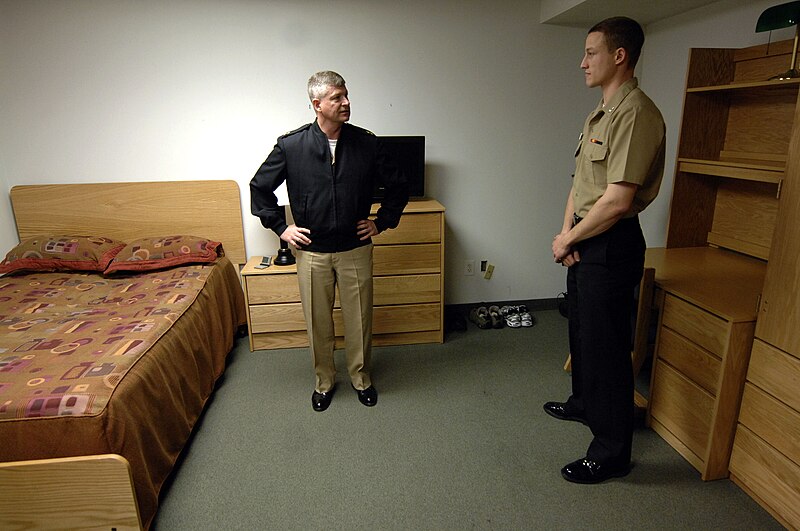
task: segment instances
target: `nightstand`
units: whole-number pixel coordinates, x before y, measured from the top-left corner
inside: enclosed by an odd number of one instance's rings
[[[251,351],[272,348],[289,348],[307,346],[306,326],[302,310],[296,272],[296,265],[284,266],[271,266],[262,270],[254,268],[262,261],[263,256],[255,256],[248,260],[241,272],[247,308],[247,317]]]

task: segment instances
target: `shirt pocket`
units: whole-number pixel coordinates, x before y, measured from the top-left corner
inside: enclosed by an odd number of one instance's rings
[[[587,166],[587,170],[586,175],[591,177],[594,183],[602,185],[606,184],[607,167],[608,151],[608,147],[604,145],[591,142],[585,142],[581,148],[584,153]]]

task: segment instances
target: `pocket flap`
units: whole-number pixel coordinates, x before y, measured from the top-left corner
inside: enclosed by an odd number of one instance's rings
[[[586,155],[589,160],[593,162],[601,161],[605,159],[607,155],[608,151],[608,147],[604,145],[600,145],[592,143],[586,143],[583,147],[586,151]]]

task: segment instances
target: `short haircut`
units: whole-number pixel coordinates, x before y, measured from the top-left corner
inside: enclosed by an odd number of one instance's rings
[[[639,23],[632,19],[625,17],[613,17],[604,20],[596,24],[590,29],[588,33],[600,32],[604,35],[609,51],[613,51],[619,48],[624,48],[628,55],[628,61],[631,68],[635,68],[641,53],[645,38],[643,30]]]
[[[345,87],[345,81],[342,76],[335,72],[331,71],[322,71],[314,74],[308,79],[308,94],[310,100],[321,99],[328,93],[329,87]]]

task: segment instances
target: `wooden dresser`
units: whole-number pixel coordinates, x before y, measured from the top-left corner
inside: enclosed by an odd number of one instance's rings
[[[397,228],[385,231],[373,239],[375,246],[373,257],[374,293],[373,344],[377,346],[398,344],[443,343],[444,208],[439,202],[429,199],[409,201]],[[301,306],[295,266],[274,266],[264,269],[254,269],[262,257],[251,257],[241,272],[248,310],[248,320],[251,350],[303,347],[308,345],[306,326]],[[338,348],[343,346],[343,324],[337,296],[334,317]],[[377,210],[377,205],[373,205],[373,215]]]
[[[800,529],[800,232],[800,102],[797,83],[794,87],[795,106],[786,110],[793,124],[776,220],[755,332],[755,338],[745,385],[730,465],[731,478],[788,528]]]
[[[700,472],[703,480],[727,477],[735,423],[754,333],[758,299],[764,279],[765,267],[762,261],[711,247],[647,249],[646,266],[655,268],[656,302],[660,309],[649,406],[650,425]]]
[[[655,281],[661,308],[653,369],[649,418],[653,427],[709,480],[727,475],[787,527],[800,528],[800,278],[800,106],[798,102],[800,79],[768,80],[772,75],[786,71],[792,54],[792,40],[740,49],[691,49],[666,249],[648,249],[647,264],[656,269]]]

